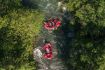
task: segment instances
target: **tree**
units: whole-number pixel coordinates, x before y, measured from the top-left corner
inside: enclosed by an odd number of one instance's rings
[[[70,69],[77,70],[104,70],[105,67],[103,66],[101,66],[101,64],[104,60],[105,59],[104,57],[105,51],[104,53],[105,49],[104,46],[105,41],[103,40],[105,40],[104,36],[105,34],[105,30],[103,29],[105,29],[104,25],[105,22],[104,17],[105,19],[105,15],[104,11],[105,13],[104,7],[105,9],[105,1],[103,0],[80,0],[82,1],[78,0],[69,0],[67,4],[66,2],[66,7],[67,5],[68,9],[72,16],[72,19],[70,19],[69,26],[70,24],[69,28],[71,28],[71,26],[74,30],[75,35],[72,41],[70,39],[69,45],[68,45],[70,50],[69,51],[69,55],[66,56],[69,56],[67,62],[67,63],[70,68]]]
[[[5,15],[0,16],[0,55],[1,53],[0,58],[0,70],[13,70],[11,69],[20,70],[31,70],[35,69],[35,61],[33,59],[32,52],[33,54],[33,49],[35,46],[33,48],[33,42],[36,42],[38,36],[41,28],[41,24],[43,20],[43,14],[40,12],[39,11],[27,8],[23,7],[25,6],[20,6],[20,8],[17,4],[21,1],[17,2],[19,0],[16,0],[16,3],[15,5],[15,1],[14,2],[13,0],[14,4],[10,2],[9,2],[5,1],[6,0],[2,1],[3,3],[7,3],[8,6],[6,9],[7,10]],[[13,7],[15,6],[11,6],[12,4],[17,6]],[[9,3],[10,5],[8,5]]]

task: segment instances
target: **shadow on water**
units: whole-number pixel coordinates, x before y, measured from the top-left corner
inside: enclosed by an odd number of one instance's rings
[[[37,1],[33,0],[22,0],[22,2],[23,6],[27,7],[31,9],[37,9],[38,8],[38,4]]]
[[[59,59],[60,57],[63,61],[65,65],[67,64],[66,63],[69,58],[70,46],[69,48],[70,41],[72,41],[73,36],[74,38],[74,31],[73,33],[74,30],[70,28],[69,24],[70,26],[69,22],[70,23],[71,16],[69,12],[65,12],[65,13],[62,20],[62,24],[61,28],[60,28],[56,31],[54,31],[54,32],[57,37],[56,36],[57,46],[59,55]],[[69,70],[71,69],[66,69]],[[66,67],[68,66],[64,66]],[[68,20],[68,18],[69,18],[69,19]],[[71,25],[71,27],[72,27],[72,26]]]

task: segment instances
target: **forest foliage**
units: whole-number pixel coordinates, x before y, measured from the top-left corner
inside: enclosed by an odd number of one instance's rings
[[[1,15],[0,18],[0,70],[31,70],[35,69],[35,63],[32,56],[33,48],[35,47],[33,43],[33,41],[35,42],[39,34],[41,28],[41,24],[43,20],[43,14],[41,13],[37,10],[32,9],[28,9],[27,7],[22,6],[21,1],[19,0],[0,0],[1,1],[0,3],[1,7],[0,5],[0,12],[1,10],[0,15]]]
[[[105,1],[103,0],[68,0],[68,3],[65,5],[67,6],[69,11],[72,15],[72,17],[70,21],[69,28],[73,28],[75,32],[74,35],[75,33],[75,35],[72,41],[68,42],[70,43],[69,46],[69,55],[67,63],[69,68],[72,68],[74,70],[105,70],[105,65],[104,67],[105,63]]]

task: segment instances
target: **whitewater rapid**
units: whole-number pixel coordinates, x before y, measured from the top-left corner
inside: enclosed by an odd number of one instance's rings
[[[35,58],[34,56],[34,58],[37,63],[36,66],[37,64],[37,70],[68,70],[67,67],[66,67],[64,62],[61,56],[62,56],[62,53],[60,47],[61,49],[64,45],[64,43],[61,34],[62,36],[62,31],[60,34],[59,32],[57,36],[55,32],[56,31],[48,31],[43,28],[43,25],[40,33],[39,41],[37,43],[37,47],[35,47],[34,51],[33,49],[34,53]],[[62,2],[58,2],[57,0],[51,0],[53,1],[49,0],[40,0],[38,3],[39,8],[45,13],[45,19],[47,19],[57,17],[62,21],[61,17],[63,13],[59,12],[59,10],[62,5],[61,6]],[[42,45],[43,45],[45,40],[49,41],[53,46],[53,59],[51,60],[45,59],[41,56],[43,56],[43,52],[41,52]],[[64,7],[63,8],[64,13],[66,9],[65,7]],[[59,38],[61,41],[58,41]]]

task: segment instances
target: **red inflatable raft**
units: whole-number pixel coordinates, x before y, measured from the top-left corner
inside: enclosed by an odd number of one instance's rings
[[[52,19],[51,19],[46,22],[44,22],[44,28],[48,30],[52,30],[56,29],[61,26],[61,22],[58,18],[54,18]]]
[[[43,56],[44,58],[48,59],[52,59],[53,56],[52,51],[52,45],[50,43],[46,43],[43,47],[43,49],[45,52]]]

